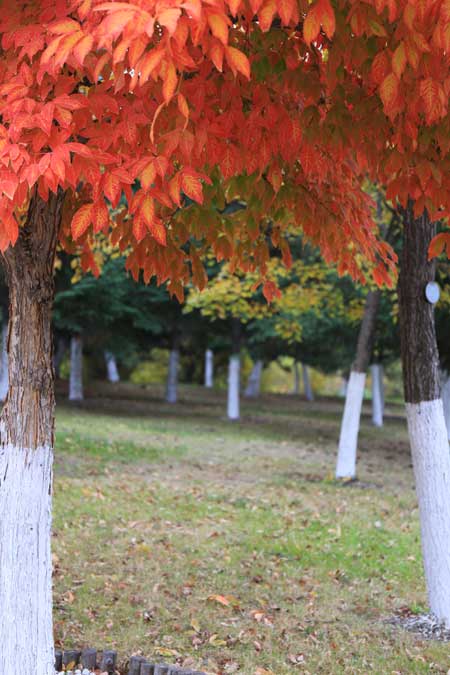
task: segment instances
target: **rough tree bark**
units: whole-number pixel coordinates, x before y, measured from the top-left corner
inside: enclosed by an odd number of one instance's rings
[[[107,377],[108,381],[112,383],[116,383],[120,381],[120,377],[117,365],[116,356],[111,352],[105,349],[104,354],[105,362],[107,373]]]
[[[69,401],[80,401],[84,399],[83,390],[83,341],[81,335],[74,335],[71,337],[70,348],[70,368],[69,391]]]
[[[302,368],[303,388],[305,397],[307,401],[314,401],[314,395],[311,384],[309,375],[309,371],[308,366],[304,363],[302,363]]]
[[[336,478],[354,479],[356,475],[356,459],[359,428],[366,376],[366,372],[368,367],[371,354],[371,346],[380,296],[380,290],[369,291],[366,300],[364,313],[358,338],[356,357],[352,367],[346,393],[346,398],[341,426],[336,471]]]
[[[179,361],[180,356],[179,351],[179,337],[178,333],[174,333],[172,340],[172,347],[170,351],[167,377],[166,394],[166,402],[174,404],[178,401],[178,383]]]
[[[53,272],[57,238],[64,194],[60,193],[45,203],[36,194],[31,200],[26,222],[20,229],[17,244],[5,252],[5,265],[10,295],[9,350],[9,392],[0,420],[0,673],[11,675],[54,675],[54,658],[52,620],[52,570],[50,546],[52,474],[54,429],[54,376],[52,362],[51,314],[54,291]]]
[[[205,352],[205,373],[204,386],[207,388],[213,388],[214,380],[214,355],[212,349],[207,349]]]
[[[254,362],[254,363],[248,379],[247,385],[244,394],[247,397],[251,398],[255,398],[260,395],[261,387],[261,379],[263,368],[263,362],[260,358]]]
[[[8,359],[8,321],[4,321],[2,325],[1,338],[0,374],[0,401],[5,401],[8,392],[9,384]]]
[[[383,369],[383,366],[379,363],[375,363],[370,366],[371,371],[372,389],[372,422],[375,427],[383,427],[384,405]]]
[[[435,278],[435,260],[428,261],[428,250],[430,242],[436,231],[436,225],[431,222],[426,212],[419,218],[414,218],[411,202],[403,213],[404,229],[404,239],[398,286],[401,348],[406,412],[415,478],[421,526],[423,559],[430,610],[437,618],[450,626],[450,454],[440,389],[439,363],[434,321],[434,307],[425,299],[425,286]]]
[[[239,320],[233,318],[232,325],[232,353],[229,360],[228,385],[227,412],[228,419],[235,421],[240,419],[240,354],[241,332],[241,325]]]

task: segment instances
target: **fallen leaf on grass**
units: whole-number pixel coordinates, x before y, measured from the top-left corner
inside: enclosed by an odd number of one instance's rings
[[[231,606],[235,608],[239,608],[239,601],[233,596],[226,596],[213,594],[208,597],[208,601],[215,602],[224,606]]]

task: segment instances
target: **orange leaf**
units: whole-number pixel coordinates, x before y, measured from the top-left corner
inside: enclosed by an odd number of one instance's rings
[[[72,236],[74,240],[79,239],[86,231],[91,223],[92,217],[93,203],[83,205],[75,214],[72,220],[71,227]]]
[[[305,41],[309,46],[318,36],[320,31],[320,15],[318,10],[318,6],[316,3],[309,11],[304,22],[303,29],[303,33]]]
[[[430,244],[428,252],[428,260],[438,256],[446,249],[448,254],[450,250],[450,233],[440,233],[433,238]]]
[[[294,0],[278,0],[278,12],[284,25],[288,25],[292,17],[295,12],[295,4]]]
[[[229,22],[222,13],[216,12],[208,12],[208,24],[210,28],[213,35],[218,39],[225,45],[227,44],[228,40],[229,26]]]
[[[188,169],[183,169],[181,183],[181,188],[185,195],[191,199],[201,204],[203,203],[203,193],[202,186],[201,182],[196,173]]]
[[[244,53],[239,50],[235,48],[230,46],[225,46],[225,53],[227,61],[234,75],[235,75],[239,72],[244,75],[247,79],[250,79],[250,63],[247,57]]]
[[[175,66],[172,62],[168,62],[164,76],[163,91],[164,102],[168,103],[174,95],[178,82],[177,73]]]
[[[163,222],[158,218],[154,218],[149,228],[150,231],[153,237],[160,245],[165,246],[167,245],[166,236],[166,230]]]
[[[146,195],[143,200],[141,206],[141,215],[143,220],[149,228],[153,222],[154,218],[154,202],[152,198],[148,195]]]
[[[384,79],[380,86],[380,95],[387,113],[394,108],[397,101],[398,95],[399,80],[396,74],[392,72]]]

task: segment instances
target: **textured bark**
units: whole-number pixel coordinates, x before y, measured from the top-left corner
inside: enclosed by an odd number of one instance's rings
[[[80,401],[84,399],[83,388],[83,343],[81,335],[75,335],[71,337],[70,348],[70,369],[69,392],[69,401]]]
[[[105,359],[105,363],[107,371],[107,377],[108,381],[112,383],[116,383],[120,381],[120,377],[115,356],[111,351],[105,350],[104,355]]]
[[[53,277],[54,262],[63,198],[61,194],[50,196],[47,205],[37,196],[32,197],[26,223],[19,229],[19,238],[14,248],[9,248],[4,257],[10,296],[10,313],[8,347],[9,357],[9,392],[0,420],[1,439],[0,453],[0,673],[10,675],[54,675],[54,659],[52,623],[51,566],[50,540],[51,524],[51,495],[54,429],[54,383],[52,359],[51,312],[54,292]]]
[[[440,385],[438,352],[435,331],[433,306],[427,302],[425,295],[425,285],[435,277],[435,261],[428,261],[428,247],[437,229],[426,212],[419,218],[414,218],[411,203],[402,214],[404,222],[404,238],[398,287],[399,297],[401,349],[406,410],[420,517],[424,567],[430,610],[450,627],[450,456],[442,402],[440,396]]]
[[[376,317],[378,309],[381,294],[379,290],[368,291],[366,299],[363,317],[359,333],[355,360],[352,366],[353,371],[362,373],[366,373],[370,361],[372,344],[374,333]]]
[[[205,377],[204,384],[206,388],[213,388],[214,382],[214,355],[212,349],[207,349],[205,352]]]
[[[8,322],[4,322],[2,326],[1,339],[0,373],[0,401],[5,401],[8,391],[9,386],[8,345]]]
[[[383,366],[378,363],[371,365],[372,393],[372,422],[374,426],[381,427],[383,426],[384,405],[383,372]]]
[[[263,361],[259,359],[254,362],[252,369],[250,373],[244,395],[251,398],[253,397],[257,397],[260,395],[261,387],[261,379],[263,368]]]
[[[303,388],[305,397],[307,401],[314,401],[314,396],[310,380],[308,366],[302,362],[302,368]]]

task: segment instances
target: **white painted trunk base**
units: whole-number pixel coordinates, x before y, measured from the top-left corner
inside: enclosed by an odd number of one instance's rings
[[[166,396],[166,401],[169,403],[177,403],[178,383],[179,355],[179,350],[170,350],[169,360],[167,381]]]
[[[364,395],[364,391],[366,374],[354,371],[352,371],[348,383],[344,411],[341,425],[336,472],[336,478],[354,478],[356,475],[356,462],[357,446],[361,412]]]
[[[72,336],[70,346],[70,369],[69,392],[69,401],[80,401],[84,399],[83,392],[83,347],[82,338],[79,336]]]
[[[207,388],[213,388],[214,380],[213,382],[214,375],[213,370],[214,372],[214,358],[213,351],[208,348],[205,352],[205,377],[204,386]]]
[[[2,329],[1,344],[0,371],[0,401],[4,401],[7,395],[9,386],[9,376],[8,367],[9,367],[7,346],[8,338],[8,323],[3,323]]]
[[[429,604],[431,612],[450,627],[450,456],[447,432],[444,418],[442,400],[438,399],[416,404],[406,403],[406,412],[419,507],[421,527],[423,557]]]
[[[107,371],[107,377],[108,381],[112,383],[116,383],[120,381],[120,377],[115,356],[111,351],[105,350],[104,354]]]
[[[254,364],[250,373],[244,395],[247,397],[257,397],[260,395],[261,387],[261,379],[263,368],[263,360],[257,360]]]
[[[383,368],[381,364],[372,364],[370,368],[371,369],[372,391],[372,422],[375,427],[383,427],[384,403],[383,378]]]
[[[305,396],[308,401],[314,401],[314,396],[310,380],[308,366],[302,362],[302,367],[303,387]]]
[[[229,360],[228,385],[227,415],[229,420],[239,420],[240,416],[240,357],[237,355],[232,355]]]
[[[442,392],[443,408],[448,438],[450,441],[450,379],[446,374],[443,378],[442,387]]]
[[[9,445],[0,448],[0,674],[5,675],[54,675],[54,660],[52,614],[52,566],[50,546],[51,518],[51,492],[53,453],[50,447],[41,447],[36,450],[26,450]]]

